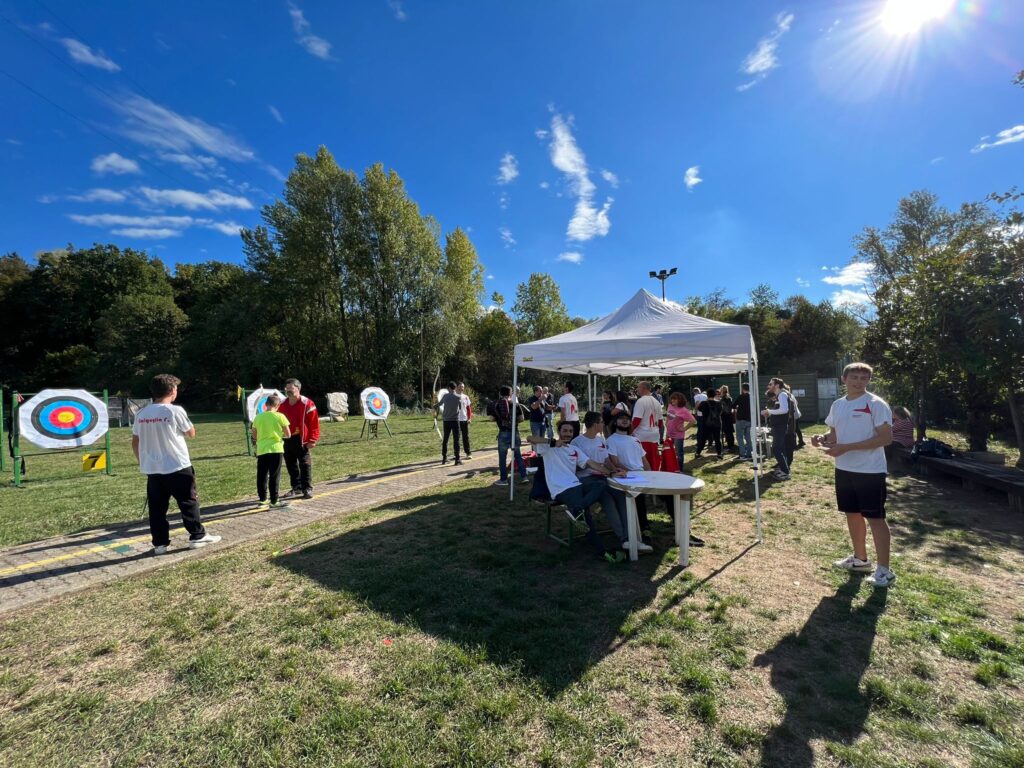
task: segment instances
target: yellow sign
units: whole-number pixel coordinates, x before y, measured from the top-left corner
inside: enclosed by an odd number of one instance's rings
[[[106,467],[106,452],[83,453],[82,463],[83,471],[91,471],[104,470]]]

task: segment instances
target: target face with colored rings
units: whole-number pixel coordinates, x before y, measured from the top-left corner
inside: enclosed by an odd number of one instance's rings
[[[19,429],[21,436],[41,448],[64,448],[84,446],[94,443],[107,432],[109,426],[107,409],[103,402],[84,390],[47,389],[40,392],[19,406]]]
[[[360,398],[363,408],[364,419],[369,420],[381,420],[386,419],[390,412],[391,407],[390,398],[383,390],[378,387],[368,387],[362,391]]]
[[[250,422],[254,420],[256,416],[266,411],[266,400],[271,395],[277,395],[282,403],[286,398],[279,390],[260,388],[255,390],[247,396],[247,409],[248,417]]]

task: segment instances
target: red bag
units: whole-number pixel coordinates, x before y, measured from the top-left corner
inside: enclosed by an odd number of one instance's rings
[[[675,452],[672,440],[665,440],[661,453],[661,471],[668,472],[680,472],[678,461]]]

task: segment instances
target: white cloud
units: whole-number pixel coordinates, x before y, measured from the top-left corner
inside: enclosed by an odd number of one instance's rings
[[[71,195],[66,199],[77,202],[92,202],[115,203],[123,202],[127,199],[127,195],[122,192],[109,189],[98,188],[91,189],[80,195]]]
[[[557,114],[553,114],[551,130],[550,156],[553,166],[564,174],[571,190],[578,197],[574,212],[567,228],[567,235],[570,240],[587,241],[594,237],[607,235],[610,229],[609,212],[614,199],[608,197],[600,210],[595,207],[593,200],[596,188],[589,175],[589,169],[584,155],[577,145],[571,130],[571,119],[567,121]]]
[[[776,16],[776,25],[774,30],[767,36],[760,40],[754,50],[747,55],[741,66],[741,71],[753,79],[737,87],[737,91],[746,91],[768,76],[770,72],[779,66],[779,61],[776,53],[780,38],[790,29],[795,17],[793,13],[781,13]]]
[[[222,222],[211,221],[201,223],[201,226],[221,232],[223,234],[231,236],[236,236],[241,232],[242,226],[232,221]]]
[[[311,33],[311,26],[304,16],[303,11],[293,3],[289,3],[289,13],[291,17],[296,42],[312,55],[318,58],[326,60],[331,59],[331,43],[322,38]]]
[[[822,278],[822,282],[832,285],[847,286],[863,286],[867,285],[873,271],[873,267],[870,263],[860,262],[853,262],[840,269],[833,268],[832,271],[836,273]]]
[[[71,214],[67,217],[75,222],[86,226],[103,227],[169,228],[185,228],[194,224],[194,218],[187,216],[167,216],[161,215],[141,216],[114,214],[93,214],[89,215]]]
[[[251,202],[244,197],[228,194],[219,190],[210,190],[205,194],[189,190],[179,189],[156,189],[148,187],[142,187],[140,191],[147,201],[155,205],[177,207],[181,207],[190,210],[218,210],[224,208],[232,208],[244,210],[251,210],[253,206]]]
[[[797,285],[805,288],[810,287],[811,283],[808,280],[798,277],[797,276],[796,281]]]
[[[101,51],[92,49],[86,44],[71,38],[62,38],[60,41],[70,56],[75,62],[111,72],[118,72],[121,68]]]
[[[936,165],[940,163],[944,160],[944,156],[938,156],[929,161],[931,166],[932,165]]]
[[[602,177],[612,188],[617,188],[619,184],[619,180],[616,174],[608,170],[604,169],[600,172]]]
[[[13,138],[9,138],[5,139],[6,144],[7,143],[15,146],[19,146],[23,144],[23,142],[17,139]]]
[[[1024,141],[1024,123],[1004,130],[997,133],[994,141],[988,142],[989,136],[983,136],[979,141],[978,145],[971,149],[971,153],[977,153],[993,147]]]
[[[557,260],[578,265],[581,264],[584,258],[582,253],[577,252],[564,252],[558,255]]]
[[[508,152],[502,157],[497,178],[498,183],[503,185],[511,183],[519,175],[518,164],[515,157],[512,153]]]
[[[832,294],[830,298],[831,303],[836,306],[857,306],[871,303],[871,298],[866,292],[847,289],[843,289]]]
[[[143,145],[175,156],[205,154],[234,161],[245,162],[255,160],[255,154],[245,143],[224,131],[198,118],[183,115],[136,94],[130,93],[113,101],[112,106],[126,119],[120,129],[123,134]]]
[[[141,173],[138,163],[136,161],[126,158],[115,152],[105,155],[101,155],[94,158],[91,163],[91,170],[96,173],[101,174],[110,173],[116,175]]]
[[[221,175],[219,166],[215,158],[203,155],[190,155],[182,153],[163,152],[158,155],[160,159],[177,165],[199,177],[204,178]]]
[[[549,134],[548,130],[543,129],[539,129],[535,131],[535,135],[539,140],[543,140],[547,138]]]
[[[495,278],[496,277],[492,274],[488,274],[486,277],[486,279],[490,280],[494,280]]]
[[[503,226],[499,228],[498,232],[506,248],[510,248],[516,245],[517,243],[512,234],[509,228]]]
[[[112,234],[133,238],[146,239],[163,239],[180,236],[182,234],[182,230],[166,228],[125,228],[111,230]]]
[[[507,192],[503,191],[499,196],[499,207],[503,210],[507,210],[510,203],[510,197]]]
[[[550,183],[546,181],[544,181],[539,184],[540,189],[545,189],[545,190],[549,189],[550,185]]]
[[[268,109],[273,117],[278,123],[282,124],[286,123],[280,111],[276,107],[272,105],[268,105]]]
[[[404,9],[402,0],[388,0],[388,4],[395,18],[400,21],[405,21],[408,17]]]
[[[703,182],[703,179],[699,177],[700,166],[692,166],[685,171],[684,178],[684,183],[688,190],[692,191],[695,186]]]

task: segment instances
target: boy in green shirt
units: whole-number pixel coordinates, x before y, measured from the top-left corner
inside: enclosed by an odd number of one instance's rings
[[[254,418],[251,428],[252,437],[256,444],[257,462],[257,489],[260,501],[258,508],[263,509],[289,507],[287,503],[279,501],[279,481],[284,452],[284,440],[290,437],[289,420],[279,412],[280,398],[276,395],[269,395],[266,400],[265,410]],[[269,503],[267,497],[269,479]]]

